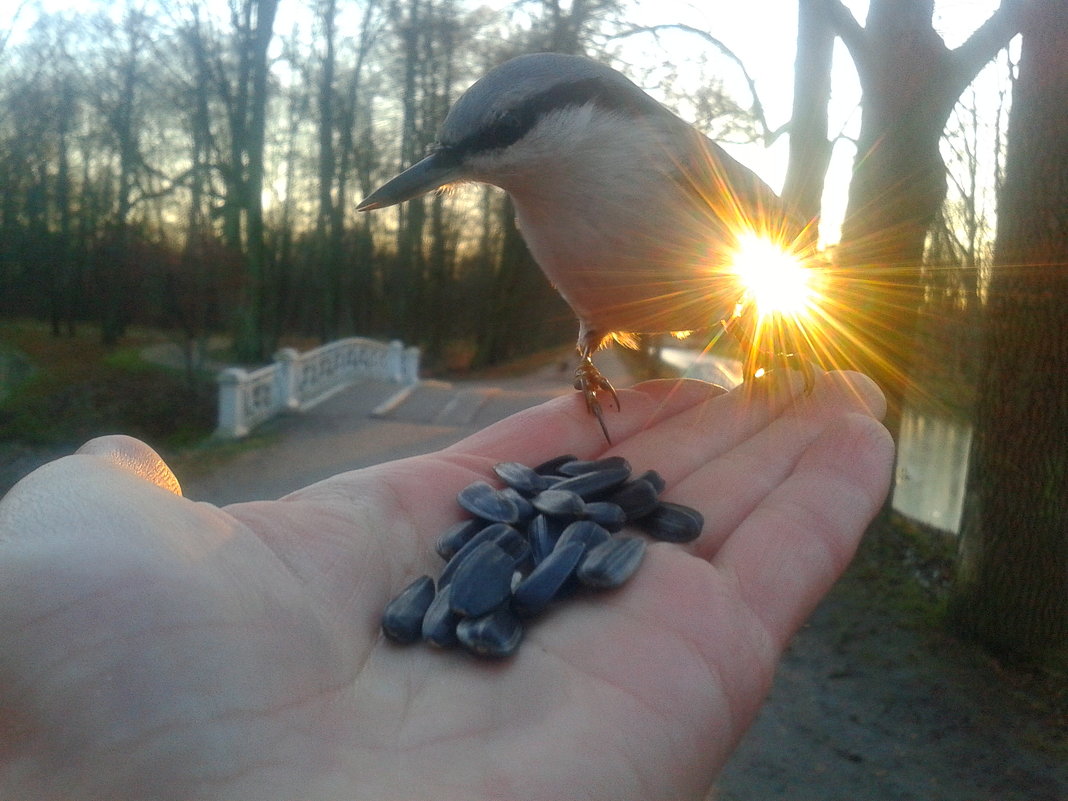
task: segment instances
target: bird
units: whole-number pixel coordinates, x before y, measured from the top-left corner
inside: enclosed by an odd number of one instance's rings
[[[730,263],[742,238],[755,235],[788,244],[799,240],[806,225],[789,214],[782,201],[758,176],[620,72],[591,58],[555,53],[533,53],[512,58],[490,70],[462,93],[447,113],[428,155],[372,192],[357,205],[357,211],[379,210],[457,183],[476,182],[497,186],[511,196],[517,225],[530,254],[578,318],[576,386],[610,444],[600,398],[604,393],[619,410],[619,394],[592,362],[595,351],[613,342],[634,346],[639,335],[688,332],[722,326],[735,312],[741,292]]]

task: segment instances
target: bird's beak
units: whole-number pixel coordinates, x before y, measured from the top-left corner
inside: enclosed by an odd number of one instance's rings
[[[427,157],[400,173],[368,196],[356,207],[356,211],[367,211],[392,206],[427,193],[460,179],[460,168],[455,163],[450,163],[438,152]]]

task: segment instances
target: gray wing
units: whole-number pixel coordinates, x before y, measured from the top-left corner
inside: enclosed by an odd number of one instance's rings
[[[730,240],[746,229],[758,234],[768,235],[786,244],[797,242],[805,226],[805,222],[791,215],[780,197],[752,171],[729,155],[723,148],[687,124],[688,134],[695,141],[694,146],[681,151],[673,160],[676,166],[672,178],[687,192],[701,200],[694,207],[701,210],[703,221],[718,228],[723,239]]]

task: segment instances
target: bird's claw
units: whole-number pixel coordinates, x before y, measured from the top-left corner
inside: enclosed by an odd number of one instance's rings
[[[602,405],[597,395],[601,392],[609,392],[618,412],[621,408],[617,392],[612,385],[593,364],[590,356],[583,356],[575,375],[574,387],[582,392],[588,411],[597,419],[607,443],[611,445],[611,439],[604,419]]]

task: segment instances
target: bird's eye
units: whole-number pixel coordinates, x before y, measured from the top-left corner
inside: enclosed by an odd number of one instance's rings
[[[516,129],[520,124],[520,120],[514,112],[510,111],[503,111],[499,113],[494,125],[502,130]]]
[[[523,122],[513,111],[502,111],[497,116],[492,125],[490,138],[494,147],[504,147],[513,143],[521,137],[524,126]]]

